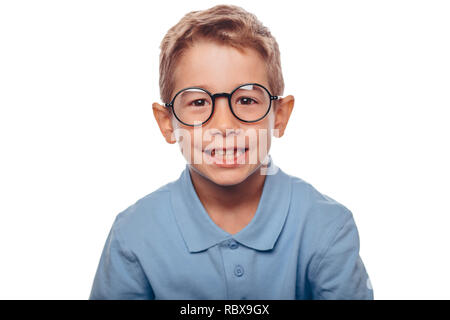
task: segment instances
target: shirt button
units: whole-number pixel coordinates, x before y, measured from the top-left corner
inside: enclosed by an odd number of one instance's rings
[[[228,247],[231,249],[237,249],[239,245],[235,240],[230,240],[228,243]]]
[[[242,266],[240,265],[236,265],[234,271],[235,276],[240,277],[244,274],[244,270]]]

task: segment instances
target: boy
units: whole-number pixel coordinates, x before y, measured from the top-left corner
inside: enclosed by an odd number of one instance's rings
[[[347,208],[319,192],[303,180],[285,173],[276,167],[269,153],[272,134],[278,137],[283,135],[294,105],[294,96],[280,97],[284,88],[278,45],[268,30],[251,14],[239,7],[220,5],[207,10],[189,13],[168,31],[161,44],[160,67],[160,88],[163,105],[153,103],[154,116],[167,143],[178,143],[188,163],[179,178],[144,197],[117,216],[104,247],[89,299],[374,299],[370,281],[360,256],[358,232],[351,213]]]

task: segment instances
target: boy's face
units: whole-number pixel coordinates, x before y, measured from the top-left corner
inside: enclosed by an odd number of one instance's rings
[[[289,96],[273,103],[268,115],[258,122],[249,123],[241,121],[232,114],[226,97],[216,97],[213,116],[201,127],[193,127],[184,125],[172,116],[158,104],[153,104],[155,117],[167,142],[172,143],[178,141],[184,156],[194,170],[202,176],[219,185],[225,186],[238,184],[242,182],[259,168],[269,153],[272,133],[276,136],[282,136],[293,106],[293,97]],[[185,51],[179,61],[174,75],[175,87],[172,97],[180,90],[189,87],[201,87],[213,94],[225,92],[229,93],[240,85],[248,83],[258,83],[270,90],[264,61],[258,53],[252,49],[247,49],[240,51],[230,46],[221,45],[211,41],[197,41],[194,45]]]

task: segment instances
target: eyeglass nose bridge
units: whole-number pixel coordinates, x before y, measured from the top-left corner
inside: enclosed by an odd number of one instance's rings
[[[237,89],[230,93],[225,92],[213,94],[209,93],[210,96],[212,100],[212,108],[211,113],[207,120],[202,123],[201,125],[202,125],[210,120],[215,112],[215,108],[216,104],[215,102],[216,98],[222,97],[226,97],[228,101],[228,105],[231,112],[235,118],[241,121],[249,123],[255,122],[260,120],[266,116],[270,110],[272,103],[273,100],[277,100],[281,97],[279,96],[273,96],[265,89],[269,95],[270,103],[266,113],[259,119],[252,121],[243,120],[237,116],[232,106],[231,98],[234,93]]]
[[[218,93],[211,95],[212,101],[214,105],[215,103],[216,98],[222,97],[226,97],[229,101],[231,97],[231,94],[229,93],[221,92],[223,93]]]
[[[234,117],[240,120],[240,119],[235,113],[232,107],[231,102],[231,98],[233,93],[229,93],[223,92],[222,93],[210,94],[212,101],[212,107],[211,114],[207,121],[204,122],[206,122],[210,120],[210,119],[213,115],[215,111],[216,103],[216,98],[224,97],[228,99],[227,100],[228,106],[230,110]]]
[[[212,104],[211,117],[214,112],[216,104],[216,98],[224,97],[227,98],[228,105],[232,113],[236,118],[236,115],[235,115],[231,105],[231,99],[232,93],[221,92],[223,93],[210,94],[212,100]]]

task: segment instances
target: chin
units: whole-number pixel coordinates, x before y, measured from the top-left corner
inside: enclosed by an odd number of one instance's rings
[[[199,167],[194,165],[194,169],[205,178],[209,180],[217,185],[222,186],[232,186],[241,183],[247,179],[251,173],[251,171],[248,165],[242,167],[236,168],[210,168],[210,165],[202,165]]]

